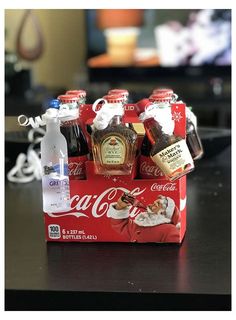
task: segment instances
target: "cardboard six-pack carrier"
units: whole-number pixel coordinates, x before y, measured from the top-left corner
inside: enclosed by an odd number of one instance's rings
[[[115,175],[99,175],[95,174],[93,161],[87,161],[86,166],[86,180],[70,180],[70,195],[71,199],[70,204],[71,210],[67,212],[53,213],[44,213],[46,241],[69,242],[152,242],[163,243],[168,242],[181,243],[184,237],[186,229],[186,176],[174,181],[168,181],[162,177],[155,179],[140,179],[138,176],[139,156],[137,156],[136,162],[133,168],[131,175],[113,176]],[[114,205],[124,192],[132,193],[139,201],[146,205],[153,203],[160,195],[172,199],[175,204],[174,214],[176,218],[170,217],[171,221],[145,226],[135,224],[135,218],[142,213],[142,208],[129,206],[129,214],[125,216],[115,219],[109,213]],[[186,135],[185,103],[173,103],[171,106],[172,117],[175,122],[174,134],[183,137]],[[91,105],[80,105],[80,118],[84,131],[86,131],[86,125],[91,124],[95,114],[92,109]],[[138,123],[139,121],[135,111],[134,105],[128,103],[125,107],[124,121],[127,123]],[[142,135],[139,139],[139,151],[143,137]],[[174,233],[175,237],[169,236]]]

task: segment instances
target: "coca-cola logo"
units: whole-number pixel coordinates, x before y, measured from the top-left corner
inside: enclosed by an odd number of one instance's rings
[[[170,183],[172,182],[168,183],[167,183],[163,185],[162,184],[154,183],[151,187],[151,191],[175,191],[177,190],[176,185],[176,183]]]
[[[70,162],[68,165],[69,175],[72,176],[77,176],[84,175],[84,162]]]
[[[47,213],[52,217],[59,217],[71,215],[77,217],[88,217],[85,213],[88,209],[92,212],[91,213],[94,218],[100,218],[105,215],[107,215],[108,210],[111,205],[115,204],[120,195],[124,192],[131,192],[134,196],[138,196],[142,194],[147,188],[142,189],[138,188],[131,190],[121,187],[113,187],[108,189],[107,189],[99,195],[95,194],[89,194],[81,196],[80,195],[76,195],[71,198],[70,204],[71,210],[77,210],[74,212],[62,213],[58,213],[54,215],[53,213]],[[132,208],[130,211],[130,217],[134,217],[140,213],[140,209],[136,208]]]
[[[144,175],[147,175],[156,177],[163,176],[163,174],[160,169],[160,168],[155,165],[154,163],[152,164],[149,163],[145,161],[140,165],[140,173]]]

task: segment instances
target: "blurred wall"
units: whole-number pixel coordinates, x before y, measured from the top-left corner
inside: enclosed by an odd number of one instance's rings
[[[41,84],[50,87],[64,87],[73,88],[74,80],[79,69],[83,65],[85,56],[85,27],[84,14],[83,10],[69,10],[41,9],[39,10],[33,10],[39,21],[43,33],[45,44],[45,49],[43,54],[37,61],[33,62],[22,61],[22,63],[32,69],[33,81],[35,85]],[[13,10],[5,10],[6,49],[15,52],[16,36],[24,11],[23,9]],[[23,41],[27,47],[31,47],[35,42],[34,35],[31,19],[26,24],[24,32]]]

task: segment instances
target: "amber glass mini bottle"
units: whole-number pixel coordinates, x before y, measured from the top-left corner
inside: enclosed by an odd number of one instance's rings
[[[121,96],[112,95],[104,96],[106,103],[103,105],[94,121],[93,131],[91,136],[92,140],[92,147],[93,157],[95,164],[95,169],[97,174],[108,175],[126,175],[131,173],[134,164],[137,147],[137,135],[135,131],[125,126],[125,125],[122,121],[123,112],[123,107],[119,100]],[[101,119],[101,123],[97,122]]]
[[[204,150],[203,152],[203,147],[197,129],[197,119],[193,112],[191,111],[189,107],[186,106],[186,142],[192,157],[194,161],[199,159],[203,156]],[[162,108],[163,107],[171,107],[170,103],[176,101],[178,97],[173,91],[172,89],[166,88],[156,88],[158,89],[154,89],[152,94],[149,98],[150,101],[154,103],[161,103]]]
[[[182,137],[176,136],[172,133],[167,134],[158,121],[158,117],[154,117],[155,110],[152,116],[146,116],[145,114],[147,106],[152,106],[152,103],[147,99],[143,99],[136,104],[137,112],[140,116],[140,118],[143,122],[147,136],[152,145],[150,153],[151,158],[153,161],[160,169],[168,180],[173,181],[185,175],[193,170],[194,168],[193,160],[190,153],[185,141]],[[157,107],[156,112],[159,112]]]

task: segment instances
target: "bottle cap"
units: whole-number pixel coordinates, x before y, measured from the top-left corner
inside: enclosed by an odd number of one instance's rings
[[[126,98],[130,95],[129,94],[128,90],[124,89],[112,89],[108,91],[108,95],[115,94],[120,94],[124,97]]]
[[[153,90],[152,94],[161,94],[169,96],[172,96],[174,92],[173,91],[172,89],[168,88],[157,88]]]
[[[52,99],[49,103],[49,108],[59,109],[60,105],[60,101],[57,99]]]
[[[74,95],[79,97],[80,98],[85,98],[86,96],[86,91],[84,90],[68,90],[67,92],[66,90],[66,95]]]
[[[124,99],[124,97],[120,94],[109,94],[104,96],[103,95],[103,99],[104,99],[109,103],[123,103]]]
[[[64,104],[78,102],[79,98],[78,96],[69,94],[64,94],[66,95],[60,95],[56,98],[59,99],[60,102]]]
[[[138,117],[141,113],[145,112],[146,107],[152,104],[149,99],[145,98],[146,99],[143,99],[137,102],[135,107]]]
[[[150,101],[155,102],[169,102],[176,96],[173,91],[172,89],[166,88],[160,88],[158,89],[154,89],[150,97],[149,96]]]
[[[156,93],[158,94],[152,94],[149,98],[150,101],[153,102],[170,102],[172,100],[172,96],[165,95],[161,93]]]

